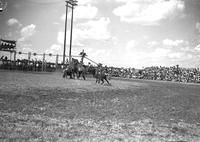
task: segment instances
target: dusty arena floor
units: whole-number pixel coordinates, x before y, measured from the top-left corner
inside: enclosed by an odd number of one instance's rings
[[[102,141],[115,142],[119,141],[126,142],[200,142],[200,85],[196,84],[184,84],[168,82],[135,80],[111,80],[111,86],[107,85],[101,85],[95,84],[95,80],[88,77],[86,81],[82,80],[63,79],[61,73],[26,73],[20,72],[0,71],[0,141],[5,142],[79,142],[97,142]]]

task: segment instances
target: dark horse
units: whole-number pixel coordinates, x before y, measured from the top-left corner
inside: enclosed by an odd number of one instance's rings
[[[72,61],[63,72],[63,79],[65,76],[66,78],[68,74],[70,77],[71,78],[75,78],[75,76],[79,79],[81,75],[85,81],[86,77],[85,79],[86,69],[86,68],[83,64],[79,63],[77,59],[73,59],[72,57]]]
[[[87,69],[87,72],[93,76],[95,79],[95,76],[97,68],[93,66],[89,66]]]
[[[70,79],[72,79],[74,75],[73,74],[74,71],[72,67],[68,65],[63,71],[63,78],[67,78],[67,76],[70,76]]]
[[[78,63],[74,65],[74,72],[79,80],[80,76],[82,76],[84,80],[86,79],[85,76],[86,72],[86,68],[83,64],[79,63]]]
[[[94,77],[96,78],[96,83],[98,83],[99,84],[101,80],[101,84],[105,83],[104,82],[104,79],[110,86],[110,84],[107,77],[109,75],[104,71],[106,70],[102,70],[96,69]]]

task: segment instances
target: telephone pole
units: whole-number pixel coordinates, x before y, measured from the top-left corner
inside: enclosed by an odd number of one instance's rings
[[[68,7],[68,3],[66,0],[66,11],[65,24],[65,29],[64,40],[64,44],[63,57],[63,64],[65,64],[65,59],[66,53],[65,55],[66,47],[66,40],[67,26],[67,21]]]
[[[67,19],[68,7],[69,7],[72,9],[71,22],[70,38],[70,42],[69,55],[69,62],[71,62],[71,56],[72,42],[72,37],[73,23],[73,16],[74,12],[73,14],[74,6],[77,6],[77,2],[79,1],[75,0],[67,0],[66,3],[66,12],[65,27],[65,31],[64,44],[63,59],[63,64],[65,61],[65,57],[66,43],[66,39],[67,25]]]

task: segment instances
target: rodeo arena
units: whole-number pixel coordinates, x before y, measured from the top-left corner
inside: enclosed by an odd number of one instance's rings
[[[1,46],[0,47],[0,52],[6,52],[9,54],[2,55],[0,59],[0,69],[13,70],[29,71],[36,72],[48,72],[63,71],[63,77],[67,77],[68,74],[72,79],[72,74],[75,79],[74,68],[75,66],[79,67],[83,67],[85,72],[83,73],[95,76],[96,69],[102,74],[106,74],[106,76],[120,78],[146,79],[147,80],[159,80],[176,82],[191,83],[200,83],[200,68],[183,68],[178,65],[173,66],[169,67],[160,66],[146,67],[143,69],[128,68],[110,67],[104,66],[100,63],[96,63],[96,62],[88,58],[84,50],[78,55],[72,57],[71,65],[68,58],[65,63],[59,61],[59,59],[63,58],[63,55],[54,55],[50,53],[48,54],[42,53],[44,54],[32,53],[30,52],[26,53],[18,52],[16,49],[16,41],[8,40],[1,39],[0,42]],[[49,57],[56,61],[54,62],[49,62],[45,59]],[[23,59],[16,58],[22,56],[20,55],[27,56],[27,58],[21,58]],[[88,60],[88,64],[84,64],[83,59]],[[80,75],[77,75],[78,79]],[[69,56],[64,56],[67,57]],[[78,67],[77,70],[78,72]]]
[[[90,55],[82,48],[79,55],[70,55],[73,48],[70,38],[69,49],[69,55],[66,55],[66,36],[64,42],[63,55],[48,53],[43,53],[25,52],[19,51],[18,41],[6,38],[0,39],[0,138],[0,142],[200,142],[200,68],[186,68],[179,65],[165,66],[157,66],[143,67],[142,69],[108,66],[90,59]],[[66,0],[66,8],[72,8],[77,5],[77,1],[71,0]],[[2,7],[3,3],[0,3],[0,15],[6,8],[6,6]],[[73,15],[70,20],[73,21]]]

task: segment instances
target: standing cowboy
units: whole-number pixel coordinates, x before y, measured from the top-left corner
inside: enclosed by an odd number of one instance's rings
[[[78,55],[81,55],[81,59],[80,63],[83,64],[83,59],[88,55],[84,52],[84,48],[81,53],[80,51],[80,54]]]

